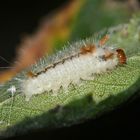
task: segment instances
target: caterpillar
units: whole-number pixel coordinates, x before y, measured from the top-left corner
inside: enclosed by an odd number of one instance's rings
[[[54,95],[57,95],[60,88],[62,87],[64,91],[67,91],[70,84],[80,85],[81,79],[86,80],[94,80],[97,74],[101,74],[108,71],[113,69],[117,66],[126,64],[127,59],[124,50],[120,48],[114,48],[114,46],[110,45],[106,45],[106,41],[109,39],[109,35],[106,35],[98,41],[93,40],[89,39],[85,41],[86,40],[70,45],[70,47],[65,49],[64,49],[53,56],[48,58],[47,60],[43,58],[37,63],[30,68],[32,69],[27,71],[19,78],[14,78],[18,81],[18,85],[13,85],[7,90],[13,94],[16,90],[17,88],[21,90],[21,91],[25,96],[26,101],[29,101],[32,96],[34,95],[52,91]]]

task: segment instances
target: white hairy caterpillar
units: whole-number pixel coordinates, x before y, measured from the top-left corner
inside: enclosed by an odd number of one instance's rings
[[[31,70],[25,71],[23,71],[23,73],[13,79],[15,80],[10,82],[9,87],[7,91],[12,93],[12,95],[19,92],[24,94],[26,98],[27,102],[33,95],[52,91],[54,95],[57,95],[60,88],[62,87],[64,91],[67,91],[70,84],[74,84],[78,85],[81,81],[81,79],[88,80],[93,80],[96,76],[96,74],[100,74],[109,70],[111,70],[115,68],[118,64],[125,64],[126,62],[126,57],[124,51],[121,49],[115,49],[114,46],[110,45],[105,45],[105,43],[109,38],[110,37],[107,35],[98,41],[92,39],[88,39],[85,41],[81,41],[77,43],[70,45],[69,48],[64,49],[53,56],[52,57],[44,58],[40,59],[40,61],[31,67]]]
[[[57,58],[54,60],[48,65],[43,62],[43,59],[40,61],[42,66],[38,69],[39,65],[37,63],[34,67],[33,65],[33,70],[27,72],[27,79],[22,80],[20,84],[22,92],[23,92],[26,97],[27,102],[32,96],[33,95],[51,91],[55,94],[57,95],[58,92],[61,86],[64,90],[67,90],[70,83],[71,84],[78,84],[80,81],[80,79],[88,80],[90,79],[94,79],[96,74],[99,74],[105,72],[114,68],[119,64],[123,64],[126,63],[126,58],[124,53],[122,49],[114,49],[113,50],[111,46],[106,46],[105,43],[107,39],[108,41],[108,37],[107,34],[104,38],[97,42],[92,42],[88,40],[86,41],[88,42],[81,42],[81,44],[76,45],[71,47],[71,50],[62,50],[60,58]]]

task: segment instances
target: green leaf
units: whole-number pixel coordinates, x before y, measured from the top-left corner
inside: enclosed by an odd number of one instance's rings
[[[8,93],[3,93],[10,87],[8,82],[0,91],[1,96],[0,107],[0,135],[7,137],[28,133],[31,131],[36,130],[42,128],[48,129],[56,128],[73,125],[87,120],[88,119],[93,119],[107,111],[114,109],[117,106],[126,101],[134,96],[138,96],[140,89],[140,48],[139,44],[140,40],[140,29],[139,25],[140,21],[138,17],[134,17],[129,24],[116,27],[110,28],[111,36],[109,43],[116,44],[117,47],[124,48],[128,57],[127,64],[123,66],[119,66],[111,72],[102,74],[97,76],[95,80],[91,81],[84,81],[78,86],[70,85],[68,94],[64,93],[62,89],[56,98],[50,94],[52,93],[45,93],[37,96],[33,96],[29,102],[26,102],[24,96],[20,94],[17,94],[13,97],[9,97]],[[14,79],[9,84],[14,84]]]

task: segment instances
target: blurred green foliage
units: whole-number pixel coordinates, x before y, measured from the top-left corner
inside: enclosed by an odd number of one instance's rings
[[[75,14],[74,18],[70,23],[70,27],[69,25],[70,30],[70,34],[69,37],[63,40],[61,39],[56,39],[55,42],[55,48],[59,49],[63,47],[63,45],[67,43],[67,42],[71,42],[76,41],[80,39],[84,39],[90,36],[91,36],[95,33],[108,28],[108,27],[117,25],[121,23],[125,23],[129,21],[130,17],[135,13],[135,10],[132,10],[128,5],[126,1],[109,0],[81,0],[81,4],[84,1],[83,7],[82,5],[80,9],[80,10],[75,12]]]
[[[89,37],[90,36],[99,31],[105,28],[116,25],[120,23],[123,23],[127,21],[130,17],[130,12],[127,7],[121,6],[119,3],[118,6],[116,2],[116,4],[111,6],[107,0],[86,0],[86,2],[80,11],[75,20],[74,26],[73,26],[71,35],[70,40],[72,40]]]

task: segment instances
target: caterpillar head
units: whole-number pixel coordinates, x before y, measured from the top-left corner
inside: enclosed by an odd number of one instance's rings
[[[124,50],[119,48],[119,49],[116,50],[118,59],[120,64],[126,64],[127,58],[126,59],[126,55],[124,51]]]

